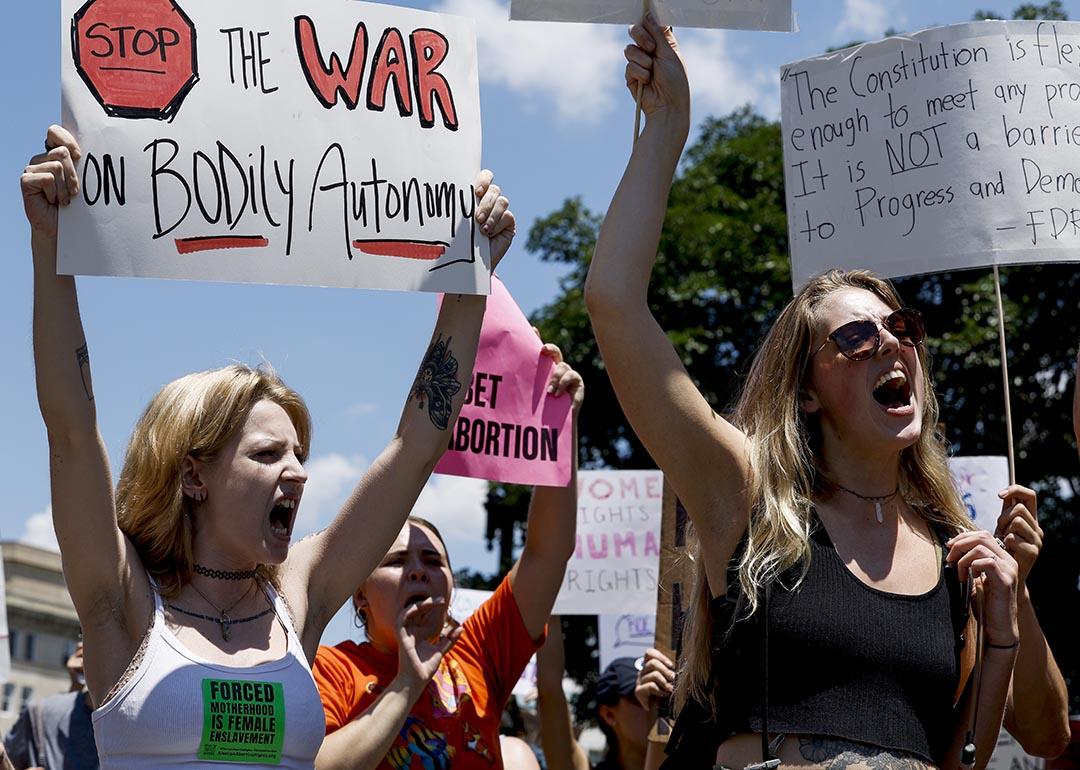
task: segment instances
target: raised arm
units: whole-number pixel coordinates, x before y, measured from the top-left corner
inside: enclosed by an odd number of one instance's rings
[[[563,361],[560,349],[551,343],[544,345],[543,354],[552,358],[555,362],[548,384],[548,396],[572,398],[573,450],[571,455],[572,469],[570,482],[564,487],[535,487],[528,512],[526,541],[522,554],[509,573],[510,586],[529,635],[535,640],[542,635],[564,577],[566,564],[574,550],[577,514],[577,428],[578,416],[584,397],[584,385],[579,374]],[[518,586],[524,586],[526,590],[518,590]]]
[[[134,553],[117,527],[107,454],[97,427],[89,354],[80,317],[74,277],[56,275],[58,208],[67,205],[80,190],[75,165],[82,154],[73,136],[60,126],[51,126],[46,139],[47,152],[33,157],[20,178],[24,207],[30,225],[34,272],[33,339],[38,401],[48,434],[53,522],[62,555],[66,581],[85,634],[91,663],[85,670],[91,692],[101,697],[121,673],[146,625],[125,622],[125,618],[148,617],[150,609],[144,574]]]
[[[396,433],[360,481],[333,522],[323,532],[295,544],[286,563],[285,590],[298,621],[302,622],[301,637],[310,661],[314,658],[323,629],[335,612],[384,557],[446,447],[450,428],[454,424],[464,399],[473,368],[486,301],[484,296],[448,295],[444,299],[430,343],[404,407]],[[515,232],[515,219],[490,172],[483,171],[475,184],[478,200],[475,217],[485,235],[490,236],[493,267],[506,252]]]
[[[603,223],[586,284],[586,302],[599,348],[621,407],[639,438],[663,471],[691,515],[704,550],[707,576],[714,596],[725,590],[727,564],[746,525],[748,503],[745,493],[747,462],[744,435],[716,414],[693,383],[665,333],[648,309],[647,290],[655,259],[672,179],[689,129],[689,87],[673,34],[649,18],[631,31],[636,45],[627,46],[627,83],[632,92],[643,82],[642,105],[647,120]]]
[[[537,715],[540,726],[540,740],[548,770],[591,770],[587,755],[574,736],[570,710],[562,684],[565,668],[565,651],[560,617],[554,615],[549,618],[548,636],[544,644],[537,652]]]
[[[1000,492],[1003,503],[995,534],[1003,540],[1006,549],[1017,561],[1019,583],[1017,605],[1019,628],[1019,647],[1012,680],[1012,686],[1005,713],[1005,727],[1030,755],[1048,758],[1059,756],[1068,746],[1070,735],[1067,687],[1037,618],[1026,583],[1043,544],[1043,531],[1038,522],[1036,492],[1019,485],[1013,485]]]

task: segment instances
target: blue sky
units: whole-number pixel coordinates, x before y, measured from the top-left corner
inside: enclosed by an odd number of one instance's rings
[[[405,293],[107,278],[78,279],[83,317],[92,358],[99,421],[116,473],[129,432],[143,407],[161,384],[190,371],[215,367],[237,360],[252,364],[267,359],[307,400],[316,420],[309,483],[301,510],[300,533],[326,524],[358,476],[390,437],[433,321],[434,297]],[[593,210],[603,211],[617,183],[630,149],[634,107],[622,84],[624,30],[616,26],[507,22],[507,4],[501,0],[415,0],[405,5],[476,17],[484,130],[484,165],[494,170],[519,220],[519,238],[499,273],[527,313],[554,298],[560,272],[523,251],[530,223],[579,193]],[[0,537],[48,544],[51,538],[46,437],[36,406],[31,350],[31,262],[17,179],[28,157],[40,149],[46,125],[59,119],[59,2],[9,3],[0,46],[5,110],[0,133],[0,221],[9,296],[0,306],[5,427],[12,432],[1,454],[7,501],[0,513]],[[854,39],[877,39],[887,27],[907,31],[970,19],[977,8],[1010,14],[1018,0],[932,2],[922,0],[794,0],[801,31],[791,34],[687,30],[678,32],[693,82],[695,122],[750,102],[770,118],[779,115],[778,67]],[[422,495],[416,511],[440,524],[449,541],[455,564],[490,572],[495,558],[483,548],[483,482],[436,476]],[[1080,18],[1080,0],[1065,1],[1070,17]]]

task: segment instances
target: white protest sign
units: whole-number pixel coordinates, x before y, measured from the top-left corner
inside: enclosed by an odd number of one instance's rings
[[[661,23],[682,27],[700,27],[751,30],[790,31],[794,28],[791,0],[651,0],[653,9]],[[641,20],[643,9],[642,0],[511,0],[510,19],[518,20],[634,24]]]
[[[1002,502],[997,493],[1009,485],[1008,464],[1007,458],[1003,456],[973,456],[971,457],[952,457],[949,461],[950,470],[958,485],[964,505],[976,527],[994,532],[1001,512]]]
[[[624,657],[639,658],[643,656],[646,650],[654,645],[656,617],[655,612],[640,614],[626,613],[618,615],[598,615],[599,664],[601,672],[615,659]]]
[[[578,472],[578,515],[575,553],[569,561],[553,613],[564,615],[597,614],[650,611],[655,610],[664,478],[660,471],[629,471],[597,470]]]
[[[471,20],[378,4],[339,0],[267,3],[256,0],[62,0],[62,122],[75,132],[85,154],[79,167],[81,191],[60,217],[58,269],[63,273],[477,293],[489,292],[488,241],[475,227],[472,183],[480,167],[481,129],[474,29]]]
[[[1076,261],[1080,252],[1080,24],[1068,22],[993,22],[940,27],[787,65],[781,71],[783,149],[793,276],[796,287],[829,268],[869,268],[886,277],[1011,263]]]
[[[1002,728],[998,736],[996,746],[986,766],[986,770],[1043,770],[1047,764],[1044,759],[1028,755],[1014,737]]]
[[[455,588],[452,594],[449,614],[461,624],[478,609],[480,605],[493,595],[493,591],[474,589]],[[514,696],[527,697],[533,694],[536,688],[536,658],[535,653],[529,660],[512,690]]]

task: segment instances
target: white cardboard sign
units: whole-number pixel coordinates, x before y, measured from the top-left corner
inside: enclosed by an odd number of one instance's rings
[[[625,613],[617,615],[598,615],[599,668],[602,672],[614,659],[628,657],[636,659],[642,657],[647,649],[654,646],[656,616],[654,611],[645,613]]]
[[[656,601],[663,488],[661,471],[630,471],[596,470],[578,472],[578,519],[575,551],[567,566],[563,582],[553,613],[564,615],[627,613],[654,610]]]
[[[472,183],[480,167],[481,133],[475,35],[471,20],[379,4],[339,0],[266,4],[257,0],[62,0],[62,119],[82,143],[81,192],[61,216],[58,267],[64,273],[476,293],[489,292],[488,242],[475,227]]]
[[[1005,456],[972,456],[970,457],[952,457],[949,461],[950,470],[957,483],[964,505],[976,527],[992,532],[996,530],[998,519],[1001,513],[1002,502],[997,493],[1008,486],[1008,462]]]
[[[788,217],[794,285],[832,268],[869,268],[886,277],[1012,263],[1076,261],[1080,256],[1080,22],[990,22],[934,28],[787,65],[781,69],[782,123]]]
[[[727,28],[744,30],[793,31],[791,0],[652,0],[651,4],[661,23],[683,27]],[[644,6],[640,0],[511,0],[510,18],[519,20],[634,24],[641,20]]]
[[[986,770],[1044,770],[1047,760],[1027,754],[1014,737],[1002,728],[999,734],[996,746],[987,764]]]

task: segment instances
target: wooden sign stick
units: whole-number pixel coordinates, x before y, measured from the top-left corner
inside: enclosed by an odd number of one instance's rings
[[[1005,329],[1003,306],[999,270],[996,263],[993,267],[997,307],[999,339],[1003,385],[1004,402],[1008,449],[1009,484],[1016,484],[1013,429],[1011,416],[1010,385],[1008,371]]]

